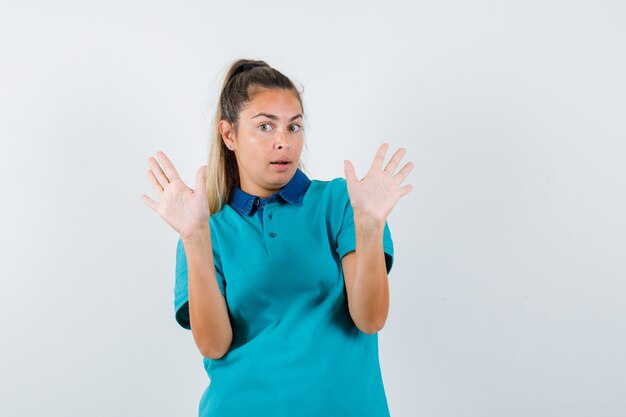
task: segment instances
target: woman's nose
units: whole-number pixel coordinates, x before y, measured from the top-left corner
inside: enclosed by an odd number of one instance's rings
[[[285,131],[280,131],[277,135],[275,145],[276,145],[278,149],[289,148],[287,134]]]

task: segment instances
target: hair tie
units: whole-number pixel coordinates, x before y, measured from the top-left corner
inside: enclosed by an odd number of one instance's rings
[[[233,77],[239,74],[250,70],[257,67],[263,66],[262,64],[252,63],[247,63],[239,66],[233,75]]]

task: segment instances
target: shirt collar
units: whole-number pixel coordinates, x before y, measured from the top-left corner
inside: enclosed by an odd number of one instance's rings
[[[295,173],[291,180],[279,191],[271,195],[267,200],[269,202],[273,201],[279,196],[287,202],[298,206],[302,205],[304,195],[311,181],[298,167]],[[265,200],[265,199],[246,193],[237,186],[234,191],[229,203],[236,211],[243,215],[249,216],[254,209],[256,200]]]

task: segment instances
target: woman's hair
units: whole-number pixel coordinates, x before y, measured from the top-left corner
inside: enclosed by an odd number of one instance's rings
[[[251,100],[256,88],[282,89],[293,92],[300,104],[304,119],[304,109],[302,103],[301,94],[288,77],[261,60],[240,59],[233,62],[224,77],[211,132],[210,145],[206,174],[206,186],[209,208],[211,215],[218,213],[228,201],[235,188],[239,186],[239,173],[235,153],[226,147],[219,129],[220,120],[227,120],[234,124],[236,133],[238,129],[239,113],[246,104]],[[304,169],[303,163],[299,159],[297,168]]]

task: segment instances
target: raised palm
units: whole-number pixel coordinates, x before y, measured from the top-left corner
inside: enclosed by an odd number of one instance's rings
[[[368,173],[360,181],[351,162],[345,159],[344,166],[348,193],[355,217],[364,216],[379,222],[384,222],[398,200],[412,190],[412,185],[408,184],[401,187],[400,185],[415,165],[411,162],[406,163],[401,170],[394,174],[397,167],[406,151],[403,147],[397,150],[383,170],[382,166],[389,144],[383,143],[379,148]]]
[[[210,214],[205,186],[206,166],[200,167],[196,174],[195,190],[188,187],[181,179],[175,168],[167,156],[159,150],[156,155],[162,165],[163,169],[154,157],[149,157],[148,162],[151,168],[147,172],[148,177],[160,200],[159,203],[144,194],[141,195],[142,201],[156,212],[175,230],[184,238],[191,235],[199,227],[207,225]]]

